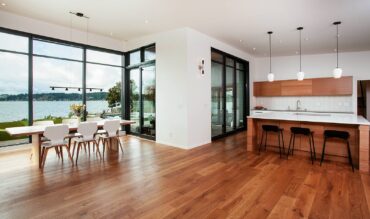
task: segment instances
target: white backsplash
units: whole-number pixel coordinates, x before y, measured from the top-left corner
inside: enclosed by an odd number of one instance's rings
[[[353,112],[352,96],[324,96],[314,97],[309,97],[256,97],[256,105],[260,105],[270,110],[288,110],[290,107],[290,110],[296,110],[297,100],[300,100],[301,104],[301,109],[303,110],[307,109],[307,111],[338,112]]]

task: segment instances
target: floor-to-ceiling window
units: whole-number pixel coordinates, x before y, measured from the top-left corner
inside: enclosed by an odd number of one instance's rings
[[[248,62],[220,51],[212,49],[211,54],[212,59],[211,70],[211,93],[212,97],[211,110],[211,127],[212,137],[219,137],[245,128],[246,126],[245,118],[249,111],[248,108],[249,103],[248,79]]]
[[[152,139],[155,139],[156,116],[155,105],[155,93],[156,89],[155,76],[155,45],[151,45],[131,52],[129,53],[127,61],[128,61],[127,74],[129,79],[127,83],[129,88],[129,113],[128,115],[129,119],[135,121],[135,124],[131,125],[130,130],[131,133]]]
[[[19,36],[0,32],[0,109],[0,146],[23,143],[28,142],[28,138],[22,137],[11,137],[5,132],[5,128],[9,127],[22,126],[28,125],[29,116],[28,111],[28,94],[29,92],[28,87],[29,69],[28,60],[29,42],[27,37]]]
[[[82,112],[79,116],[82,120],[91,117],[105,118],[110,117],[121,118],[124,113],[122,105],[123,99],[122,92],[124,83],[122,82],[124,69],[124,52],[117,51],[80,44],[12,30],[0,27],[0,146],[5,146],[28,142],[29,138],[25,137],[15,138],[7,135],[4,128],[20,126],[32,125],[34,121],[43,120],[52,120],[56,123],[61,123],[63,119],[74,117],[71,108],[72,104],[86,105],[86,112]]]
[[[93,117],[104,118],[111,117],[120,118],[122,113],[121,95],[122,81],[122,55],[88,49],[87,51],[86,89],[86,108],[88,117]]]
[[[82,48],[34,39],[33,42],[33,120],[52,120],[56,123],[60,123],[63,119],[71,117],[71,113],[70,106],[73,104],[82,104],[82,92],[83,66],[83,50]]]

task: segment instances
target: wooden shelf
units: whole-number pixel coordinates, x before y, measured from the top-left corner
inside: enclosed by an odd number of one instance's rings
[[[353,76],[347,76],[339,79],[329,78],[320,78],[306,79],[302,81],[294,80],[286,80],[270,82],[265,81],[263,82],[254,82],[254,96],[258,97],[269,96],[339,96],[352,95],[353,91]]]

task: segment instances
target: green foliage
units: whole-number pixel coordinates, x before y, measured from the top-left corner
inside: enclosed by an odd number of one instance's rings
[[[106,99],[108,102],[108,106],[111,108],[116,107],[114,106],[118,105],[116,104],[121,102],[121,82],[117,82],[116,85],[109,89],[108,92]]]

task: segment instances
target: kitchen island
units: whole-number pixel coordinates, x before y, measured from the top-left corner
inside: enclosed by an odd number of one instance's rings
[[[247,139],[247,151],[253,151],[257,149],[260,142],[262,131],[262,125],[266,124],[277,125],[284,129],[284,138],[285,150],[288,147],[290,135],[290,127],[301,127],[310,128],[314,133],[314,139],[317,155],[321,155],[323,142],[323,134],[325,130],[335,130],[346,131],[350,133],[350,146],[354,163],[357,168],[362,172],[369,173],[369,130],[370,122],[361,116],[350,114],[322,113],[296,112],[265,112],[251,115],[247,117],[248,126]],[[347,156],[347,149],[344,142],[339,140],[331,140],[327,142],[326,151],[326,157],[332,160],[342,160],[344,161]],[[305,136],[297,136],[296,139],[295,150],[304,153],[309,152],[309,143]],[[275,149],[277,148],[277,135],[269,135],[267,141],[267,145]]]

